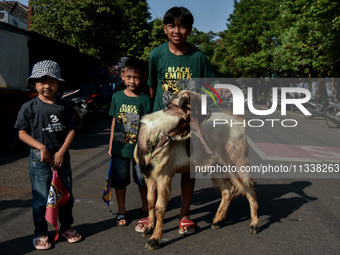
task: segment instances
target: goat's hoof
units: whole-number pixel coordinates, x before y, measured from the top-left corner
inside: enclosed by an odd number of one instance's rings
[[[221,227],[220,223],[212,223],[211,226],[211,228],[215,230],[220,228]]]
[[[143,233],[142,237],[144,238],[148,238],[151,237],[153,231],[148,229],[147,227]]]
[[[159,248],[160,246],[159,242],[155,239],[154,238],[149,240],[148,240],[145,246],[145,248],[151,250],[155,250]]]
[[[253,226],[251,225],[249,229],[251,235],[252,234],[257,234],[259,231],[259,227],[257,226]]]

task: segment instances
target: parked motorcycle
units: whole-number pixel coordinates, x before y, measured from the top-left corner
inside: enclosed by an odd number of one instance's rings
[[[97,102],[98,94],[91,94],[91,95],[86,97],[85,100],[85,104],[86,102],[88,113],[86,113],[92,117],[96,116],[98,114],[99,108],[97,104]]]
[[[326,118],[326,123],[328,127],[333,128],[339,127],[340,121],[340,104],[335,102],[329,102],[329,105],[325,108]]]
[[[83,126],[85,115],[88,113],[86,101],[86,97],[84,96],[78,95],[80,90],[81,89],[76,89],[78,90],[65,91],[62,96],[61,99],[62,99],[68,102],[69,104],[74,110],[73,118],[74,118],[76,125],[76,130],[78,130]]]
[[[326,113],[325,110],[328,105],[324,105],[319,103],[311,102],[310,101],[305,103],[304,102],[304,107],[312,114],[310,115],[304,115],[305,119],[312,119],[314,117],[326,117]]]

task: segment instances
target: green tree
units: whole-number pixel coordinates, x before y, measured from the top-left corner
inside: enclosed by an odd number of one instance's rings
[[[124,0],[118,0],[121,8],[123,8],[124,12],[122,23],[122,30],[121,47],[126,49],[127,56],[133,56],[141,59],[144,53],[145,44],[147,44],[149,40],[151,28],[150,24],[148,22],[151,16],[149,12],[149,8],[146,0],[136,0],[132,1]],[[109,0],[104,2],[110,2]]]
[[[267,76],[270,71],[271,54],[270,50],[273,46],[273,36],[270,32],[274,21],[278,14],[277,7],[279,0],[243,0],[239,1],[234,0],[234,10],[228,19],[227,30],[220,34],[221,40],[218,40],[215,46],[213,61],[213,65],[218,65],[220,74],[228,76],[247,76],[256,77]]]
[[[327,75],[331,75],[331,72],[338,63],[340,59],[339,40],[340,24],[339,20],[340,14],[340,4],[338,1],[328,0],[312,1],[314,0],[298,0],[292,1],[284,0],[280,6],[280,14],[277,18],[276,26],[274,28],[277,38],[276,46],[273,52],[273,64],[272,68],[277,72],[284,76],[297,76],[301,77],[305,76],[313,77]]]
[[[310,77],[339,75],[340,59],[340,50],[338,46],[340,42],[340,1],[330,0],[245,0],[235,1],[233,12],[228,19],[227,30],[220,34],[221,39],[216,41],[212,63],[217,66],[220,73],[227,76],[261,77],[268,76],[274,73],[282,77]]]
[[[216,35],[217,34],[212,31],[211,31],[207,33],[202,32],[195,28],[194,28],[192,32],[189,36],[187,40],[190,43],[198,48],[206,54],[209,60],[210,61],[211,61],[213,56],[214,50],[213,46]]]
[[[143,40],[147,39],[149,29],[147,22],[150,16],[146,0],[138,0],[134,1],[118,0],[107,1],[103,0],[75,0],[71,1],[51,0],[32,0],[33,13],[31,29],[38,32],[64,42],[78,48],[82,52],[97,57],[105,64],[113,64],[122,55],[123,50],[128,54],[135,55],[142,54],[143,50]]]
[[[164,43],[168,41],[168,39],[164,31],[163,25],[163,21],[160,19],[156,18],[150,23],[151,31],[149,34],[148,40],[145,42],[147,42],[146,46],[144,43],[144,51],[142,57],[143,60],[146,61],[148,60],[150,52],[155,48]]]

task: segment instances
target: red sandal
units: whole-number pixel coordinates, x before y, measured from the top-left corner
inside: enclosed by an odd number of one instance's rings
[[[179,224],[179,234],[184,235],[190,235],[196,232],[195,231],[196,226],[194,222],[190,220],[182,219]],[[188,227],[187,228],[185,231],[184,227]]]
[[[148,225],[148,218],[142,218],[144,219],[140,219],[137,223],[135,229],[135,231],[140,233],[144,233],[145,229],[144,227],[144,229],[138,226],[138,225],[142,225],[143,223],[143,226]]]

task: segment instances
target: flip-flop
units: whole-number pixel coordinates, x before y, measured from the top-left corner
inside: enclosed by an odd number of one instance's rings
[[[35,249],[40,250],[46,250],[51,248],[51,243],[48,242],[48,236],[41,236],[39,237],[35,237],[33,240],[33,245]],[[42,242],[44,245],[40,245],[37,244],[37,242],[40,243]],[[49,245],[45,246],[47,244]]]
[[[137,223],[135,229],[135,231],[140,233],[144,233],[145,229],[143,229],[137,226],[141,224],[146,225],[148,224],[148,218],[142,218],[144,219],[140,219]]]
[[[127,215],[125,214],[118,214],[115,219],[117,225],[120,226],[126,226],[128,222],[127,221]],[[124,224],[119,224],[119,223],[121,220],[125,220],[127,222]]]
[[[78,232],[78,235],[80,236],[76,237],[77,232],[74,228],[74,230],[69,230],[62,233],[62,236],[70,243],[75,243],[80,241],[81,239],[82,241],[82,237]]]
[[[188,220],[182,219],[179,224],[179,234],[184,235],[190,235],[194,233],[195,233],[195,229],[196,227],[194,222],[190,220]],[[182,229],[184,230],[180,230],[185,227],[189,227],[190,228],[186,230]]]

